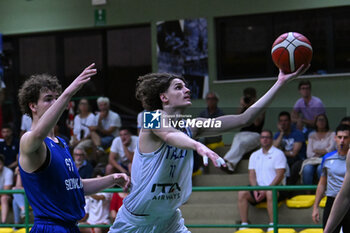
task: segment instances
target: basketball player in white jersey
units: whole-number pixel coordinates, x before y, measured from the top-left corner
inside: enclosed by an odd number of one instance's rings
[[[221,127],[200,128],[201,123],[208,119],[196,119],[197,123],[187,127],[170,127],[169,122],[180,122],[178,116],[182,114],[186,108],[191,105],[190,91],[182,77],[165,73],[156,73],[143,76],[138,79],[136,91],[136,97],[140,100],[147,111],[153,111],[151,121],[158,119],[166,119],[158,129],[150,129],[142,128],[139,137],[139,142],[133,158],[131,181],[132,185],[131,192],[124,200],[123,205],[118,212],[117,217],[109,232],[114,233],[136,232],[141,233],[178,233],[189,232],[184,223],[179,207],[188,200],[192,190],[191,180],[193,161],[193,149],[206,159],[210,158],[217,167],[225,165],[223,160],[215,153],[202,144],[191,138],[212,136],[224,133],[251,123],[255,117],[262,113],[281,87],[289,81],[304,73],[309,67],[300,67],[295,73],[289,74],[280,73],[277,81],[265,95],[243,113],[239,115],[228,115],[216,118],[216,122],[221,120]],[[146,121],[148,116],[143,116]]]

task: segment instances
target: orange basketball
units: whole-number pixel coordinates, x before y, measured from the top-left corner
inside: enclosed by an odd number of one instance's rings
[[[285,73],[291,73],[295,71],[303,64],[306,66],[311,62],[313,50],[310,41],[306,37],[299,33],[295,32],[289,32],[281,35],[275,40],[272,46],[271,55],[272,55],[272,59],[276,66],[281,69]]]

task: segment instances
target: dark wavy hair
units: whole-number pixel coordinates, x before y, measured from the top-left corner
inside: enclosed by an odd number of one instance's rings
[[[150,73],[139,77],[136,86],[136,98],[141,101],[144,109],[148,111],[152,111],[163,108],[161,99],[160,98],[160,94],[164,93],[169,87],[173,79],[179,79],[186,83],[184,78],[180,76],[174,74],[166,73]]]
[[[327,118],[326,114],[322,113],[323,114],[320,114],[315,117],[315,121],[314,123],[316,132],[320,131],[319,130],[317,126],[317,122],[319,117],[323,116],[325,118],[326,122],[326,127],[325,127],[328,132],[330,128],[329,129],[329,125],[328,116]]]
[[[53,91],[56,92],[60,94],[62,92],[62,88],[58,81],[57,77],[49,75],[50,74],[35,74],[37,75],[33,75],[28,79],[24,82],[18,93],[18,97],[20,108],[23,114],[28,114],[32,119],[32,112],[28,105],[31,103],[37,103],[38,100],[40,96],[40,93],[49,91]]]

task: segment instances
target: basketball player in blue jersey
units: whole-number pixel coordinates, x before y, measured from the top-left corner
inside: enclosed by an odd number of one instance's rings
[[[57,78],[45,74],[33,76],[25,82],[19,91],[19,101],[22,111],[30,116],[33,120],[31,131],[27,132],[21,137],[20,144],[19,167],[24,188],[30,204],[32,206],[34,214],[34,225],[30,232],[51,233],[76,233],[80,232],[77,226],[77,221],[81,219],[85,215],[84,208],[85,202],[84,195],[89,195],[117,184],[126,188],[129,183],[129,178],[124,174],[114,174],[100,178],[88,179],[82,180],[75,165],[66,143],[61,138],[55,137],[53,129],[71,98],[97,71],[92,63],[65,89],[60,96],[61,88]]]
[[[192,191],[191,179],[193,162],[193,149],[206,159],[210,158],[216,166],[225,166],[223,159],[205,146],[191,138],[214,136],[251,123],[265,108],[271,101],[281,87],[290,80],[304,73],[309,67],[302,67],[293,74],[285,74],[280,72],[277,82],[262,98],[240,115],[229,115],[216,118],[216,121],[221,121],[221,127],[200,128],[201,123],[204,123],[206,119],[196,119],[197,123],[188,127],[181,127],[177,128],[170,122],[180,122],[178,118],[191,103],[190,92],[186,85],[185,81],[182,77],[170,74],[162,73],[149,74],[139,78],[136,89],[136,97],[140,100],[147,111],[153,111],[151,121],[164,118],[166,123],[159,128],[146,129],[142,128],[139,137],[139,143],[134,154],[131,179],[132,185],[131,192],[124,200],[123,205],[119,211],[116,219],[109,232],[114,233],[136,232],[141,233],[172,233],[189,232],[184,223],[179,207],[186,202]],[[168,121],[173,127],[166,125]]]

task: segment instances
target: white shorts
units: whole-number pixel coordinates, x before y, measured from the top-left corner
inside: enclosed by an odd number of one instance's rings
[[[165,217],[161,216],[157,217],[150,217],[136,216],[127,211],[123,205],[119,210],[115,221],[111,227],[108,233],[169,233],[190,233],[190,231],[185,227],[184,223],[184,219],[182,217],[181,212],[178,208],[173,214],[167,215],[170,217]]]

